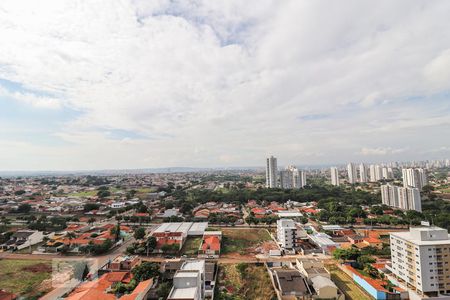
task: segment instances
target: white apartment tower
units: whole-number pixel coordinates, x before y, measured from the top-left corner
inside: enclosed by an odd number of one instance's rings
[[[419,227],[415,228],[410,228],[409,232],[390,232],[391,258],[392,265],[388,267],[396,277],[404,281],[409,287],[413,289],[420,295],[425,295],[429,297],[436,297],[441,295],[450,293],[450,239],[447,230],[437,227]]]
[[[297,233],[296,235],[297,229],[297,228],[294,221],[290,219],[281,219],[277,220],[277,239],[279,244],[283,249],[284,250],[292,250],[296,247]]]
[[[277,176],[278,175],[277,158],[273,156],[270,156],[270,157],[266,159],[266,187],[271,188],[276,188],[278,179]]]
[[[402,169],[403,182],[403,186],[406,187],[412,187],[417,188],[422,191],[423,186],[427,185],[427,180],[425,170],[421,168],[408,168],[406,169]]]
[[[355,164],[351,163],[350,162],[347,166],[348,180],[350,184],[353,184],[357,182],[357,173]]]
[[[286,170],[281,171],[280,174],[280,181],[281,187],[285,189],[290,189],[292,188],[296,189],[303,188],[306,184],[306,174],[303,170],[298,170],[297,167],[291,165],[286,168]]]
[[[339,173],[337,168],[336,167],[332,167],[330,168],[331,174],[331,184],[335,186],[339,186],[340,185],[339,180]]]
[[[373,164],[369,166],[369,176],[370,182],[375,182],[379,181],[383,179],[383,168],[379,165],[373,165]]]
[[[284,170],[280,171],[280,187],[284,189],[292,189],[293,187],[293,173],[289,170]]]
[[[360,182],[363,183],[367,182],[368,181],[367,174],[367,168],[365,164],[361,163],[359,167],[359,174]]]
[[[388,206],[395,207],[399,207],[398,192],[398,188],[399,187],[388,184],[386,185],[382,185],[381,187],[382,203]]]
[[[420,212],[422,211],[421,204],[421,200],[420,191],[416,188],[406,187],[399,187],[389,184],[383,185],[381,187],[382,203],[389,206],[394,208],[398,208],[404,210],[415,210]]]

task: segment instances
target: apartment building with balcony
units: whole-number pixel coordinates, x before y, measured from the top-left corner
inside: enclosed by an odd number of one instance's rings
[[[290,219],[281,219],[277,220],[277,237],[278,243],[284,251],[289,252],[295,252],[295,249],[297,245],[297,227],[294,221]]]
[[[397,279],[409,288],[415,291],[417,294],[432,297],[450,295],[450,238],[447,230],[437,227],[419,227],[411,229],[407,232],[393,232],[390,237],[391,247],[391,264],[390,269]]]

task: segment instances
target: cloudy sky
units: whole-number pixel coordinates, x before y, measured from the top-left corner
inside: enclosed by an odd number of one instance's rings
[[[206,167],[233,166],[263,166],[266,155],[273,154],[279,158],[279,164],[317,164],[446,158],[450,155],[450,1],[408,0],[401,1],[237,0],[1,0],[0,6],[0,170],[61,170],[135,168],[179,166]]]

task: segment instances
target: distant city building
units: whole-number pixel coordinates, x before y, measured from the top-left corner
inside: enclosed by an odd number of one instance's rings
[[[299,188],[303,188],[306,184],[306,175],[304,171],[299,170],[294,166],[289,166],[285,169],[287,170],[280,171],[280,186],[285,189]]]
[[[383,178],[382,173],[382,167],[379,165],[373,165],[373,164],[369,166],[369,176],[370,182],[375,182],[379,181]]]
[[[350,184],[353,184],[357,182],[357,174],[356,167],[353,163],[349,163],[347,166],[348,180]]]
[[[266,161],[266,187],[271,188],[276,188],[278,179],[277,177],[278,171],[277,162],[277,158],[273,156],[270,156]]]
[[[359,167],[359,174],[360,182],[363,183],[367,182],[368,181],[367,174],[367,168],[365,164],[361,163]]]
[[[391,207],[398,208],[404,210],[415,210],[420,212],[422,211],[421,204],[421,199],[420,192],[417,188],[407,187],[399,187],[389,184],[383,185],[381,187],[382,203]]]
[[[413,289],[420,295],[425,295],[429,297],[436,297],[450,293],[450,272],[449,268],[450,260],[450,239],[447,230],[437,227],[420,227],[416,228],[410,228],[409,232],[394,232],[390,233],[391,256],[391,266],[388,267],[396,277],[400,279]]]
[[[281,171],[280,172],[280,187],[284,189],[292,189],[293,187],[293,175],[291,171],[287,170],[283,170]]]
[[[427,185],[427,180],[425,170],[421,168],[408,168],[406,169],[402,169],[403,185],[405,187],[412,187],[417,188],[422,191],[423,186]]]
[[[340,182],[339,184],[339,173],[337,168],[336,167],[332,167],[330,168],[331,174],[331,184],[335,186],[339,186]]]

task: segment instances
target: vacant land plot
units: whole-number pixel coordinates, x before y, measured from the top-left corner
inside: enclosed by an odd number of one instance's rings
[[[372,298],[361,290],[355,282],[345,273],[341,270],[335,265],[326,265],[327,269],[331,272],[331,278],[336,284],[344,293],[347,299],[354,300],[371,300]]]
[[[267,270],[262,264],[250,264],[240,263],[242,264],[221,265],[219,266],[218,287],[216,294],[215,299],[220,300],[228,299],[239,300],[249,299],[258,300],[267,300],[276,299],[275,292],[273,289]]]
[[[181,252],[183,255],[192,256],[196,256],[198,253],[198,251],[202,241],[202,238],[200,237],[189,237],[184,244]]]
[[[39,294],[39,292],[45,292],[41,285],[44,280],[50,279],[51,273],[51,265],[50,261],[34,260],[0,260],[0,285],[2,289],[19,295],[34,296]]]
[[[257,248],[262,244],[267,241],[271,241],[271,238],[267,230],[259,228],[253,229],[222,229],[223,238],[222,243],[222,254],[232,253],[249,254],[255,253]]]
[[[82,191],[69,194],[69,196],[76,197],[92,197],[96,195],[98,191],[96,190],[90,190],[88,191]]]

